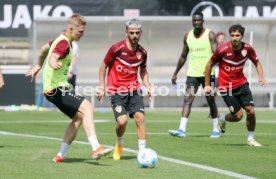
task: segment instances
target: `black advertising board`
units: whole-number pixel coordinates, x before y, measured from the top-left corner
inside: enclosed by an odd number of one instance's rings
[[[139,0],[135,1],[123,0],[71,0],[73,1],[61,0],[57,1],[51,0],[46,1],[42,0],[0,0],[0,37],[11,37],[15,38],[19,37],[27,37],[29,28],[30,29],[33,19],[39,17],[67,17],[74,13],[79,13],[86,16],[123,16],[125,9],[138,9],[141,16],[190,16],[195,10],[203,11],[206,17],[220,16],[245,17],[253,18],[258,17],[271,17],[276,19],[276,0],[249,0],[245,1],[235,0],[229,0],[225,1],[217,0],[208,1],[196,0]]]

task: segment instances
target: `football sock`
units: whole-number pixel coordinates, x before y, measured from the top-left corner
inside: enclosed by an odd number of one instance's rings
[[[248,131],[248,136],[247,140],[249,141],[254,139],[254,132],[250,131]]]
[[[62,142],[61,145],[60,149],[57,155],[64,159],[67,153],[69,146],[69,144]]]
[[[116,142],[116,144],[121,145],[123,145],[124,141],[123,142],[123,137],[117,137]]]
[[[212,119],[213,121],[213,131],[218,132],[219,132],[218,125],[218,118],[214,118]]]
[[[138,140],[139,151],[144,150],[146,147],[146,140]]]
[[[185,132],[186,131],[186,127],[188,119],[189,118],[182,117],[180,123],[179,129],[180,129]]]
[[[89,136],[88,138],[89,144],[90,142],[93,151],[95,151],[99,146],[100,148],[100,144],[99,143],[96,135],[92,135],[94,136]]]

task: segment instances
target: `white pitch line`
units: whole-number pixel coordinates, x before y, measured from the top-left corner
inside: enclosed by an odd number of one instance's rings
[[[18,120],[14,121],[0,121],[0,123],[9,123],[13,124],[18,123],[22,124],[27,123],[32,123],[30,124],[35,123],[33,124],[40,123],[68,123],[71,121],[69,120],[45,120],[43,121],[39,120],[41,121],[29,120],[25,120],[19,121],[21,120]],[[95,123],[106,123],[111,121],[112,120],[107,120],[103,119],[101,120],[94,120]]]
[[[189,166],[196,168],[205,170],[225,175],[242,179],[256,179],[256,178],[244,175],[230,171],[225,170],[217,168],[199,164],[189,162],[171,158],[159,155],[158,154],[158,158],[165,161],[178,164]],[[62,141],[62,139],[58,138],[50,137],[46,136],[42,136],[27,134],[15,133],[3,131],[0,131],[0,135],[4,135],[15,136],[32,138],[45,139],[49,140]],[[124,152],[125,151],[136,154],[139,152],[136,150],[131,149],[127,148],[124,148]],[[81,141],[74,141],[74,143],[86,145],[91,145],[87,142]],[[105,145],[103,146],[111,148],[113,148],[113,146]]]
[[[39,120],[41,121],[35,120],[14,120],[16,121],[1,120],[0,123],[68,123],[71,121],[69,120]],[[153,119],[149,120],[146,120],[146,123],[179,123],[179,120],[158,120]],[[276,121],[274,120],[257,120],[257,124],[272,124],[272,125],[276,124]],[[116,120],[110,119],[96,119],[98,120],[93,120],[97,123],[102,123],[113,122]],[[208,123],[211,121],[207,120],[205,121],[191,121],[191,123]]]

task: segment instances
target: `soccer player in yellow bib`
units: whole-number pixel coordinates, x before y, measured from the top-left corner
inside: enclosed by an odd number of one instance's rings
[[[200,85],[204,86],[204,80],[205,76],[204,73],[206,64],[209,60],[212,55],[215,51],[217,47],[216,38],[215,33],[208,29],[203,26],[204,20],[204,15],[200,12],[195,12],[192,16],[192,23],[194,28],[185,34],[184,40],[184,44],[182,52],[178,61],[178,63],[171,79],[173,84],[176,84],[177,75],[180,70],[184,65],[187,59],[189,53],[189,63],[187,75],[186,86],[186,93],[184,98],[184,102],[182,110],[182,115],[180,123],[179,129],[175,130],[171,130],[167,131],[173,136],[180,137],[186,137],[186,128],[188,119],[193,101]],[[218,113],[217,108],[214,97],[210,94],[206,94],[206,99],[208,104],[210,108],[210,113],[213,123],[213,130],[210,138],[216,138],[220,137],[220,133],[218,127]],[[213,70],[211,74],[211,78],[213,83],[215,79]]]
[[[69,19],[67,23],[66,31],[59,36],[54,40],[44,45],[40,50],[38,65],[36,65],[25,74],[31,77],[33,81],[37,74],[43,66],[43,93],[50,102],[54,104],[66,115],[72,119],[65,132],[64,137],[59,152],[52,160],[57,163],[64,161],[68,148],[75,138],[82,123],[93,152],[91,156],[94,159],[99,159],[101,156],[111,152],[111,149],[106,149],[99,144],[96,134],[93,118],[93,106],[89,101],[82,96],[76,94],[75,90],[70,88],[70,85],[67,80],[67,76],[72,58],[72,41],[80,39],[84,33],[86,25],[86,21],[84,17],[79,14],[73,14]]]

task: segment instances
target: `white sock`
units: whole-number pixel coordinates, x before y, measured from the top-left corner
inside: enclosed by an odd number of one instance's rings
[[[92,135],[94,136],[89,136],[88,138],[89,144],[90,142],[93,151],[95,151],[99,146],[100,148],[100,144],[99,143],[96,135]]]
[[[64,159],[67,153],[69,146],[69,144],[62,142],[61,145],[60,149],[57,155]]]
[[[254,139],[254,132],[250,131],[248,131],[248,136],[247,140],[249,141]]]
[[[218,132],[219,132],[218,125],[218,118],[214,118],[212,119],[213,121],[213,131]]]
[[[188,118],[182,117],[180,123],[179,129],[180,129],[185,132],[186,132],[186,129]]]
[[[145,149],[146,147],[146,140],[138,140],[139,150],[140,151]]]
[[[224,121],[225,121],[225,115],[224,114],[220,114],[219,116],[219,120]]]
[[[124,143],[123,137],[117,137],[116,142],[116,144],[121,145],[125,144]]]

